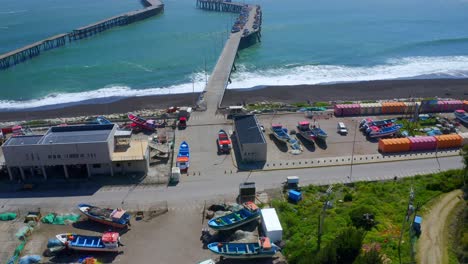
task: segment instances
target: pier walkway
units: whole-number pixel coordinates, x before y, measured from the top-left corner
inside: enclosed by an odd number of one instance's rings
[[[158,14],[164,9],[164,4],[158,0],[141,0],[145,8],[119,15],[76,29],[69,33],[60,34],[37,42],[10,52],[0,55],[0,70],[4,70],[17,64],[37,56],[40,55],[41,51],[45,51],[63,46],[67,43],[67,36],[68,38],[68,43],[74,41],[92,36],[101,32],[117,26],[121,26],[136,22]]]
[[[205,111],[199,114],[205,118],[200,118],[200,123],[209,122],[210,118],[216,115],[220,106],[226,88],[230,81],[231,72],[235,70],[235,60],[242,41],[251,41],[252,38],[260,40],[261,22],[261,14],[260,7],[256,5],[245,5],[237,3],[218,1],[197,0],[197,7],[208,10],[226,12],[241,12],[243,7],[249,8],[248,17],[242,29],[237,32],[232,32],[227,40],[206,86],[197,103],[197,110]],[[253,28],[257,17],[258,20],[256,28]],[[244,29],[249,31],[244,33]]]

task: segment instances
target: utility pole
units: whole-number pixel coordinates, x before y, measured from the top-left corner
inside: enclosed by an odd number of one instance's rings
[[[399,263],[401,264],[401,244],[405,227],[407,222],[410,220],[410,216],[412,215],[414,207],[413,204],[415,196],[414,190],[412,186],[411,185],[410,193],[408,201],[408,207],[406,208],[406,212],[405,217],[402,223],[402,226],[400,232],[400,236],[398,245],[398,249]]]
[[[319,220],[318,229],[317,247],[317,251],[319,251],[321,246],[321,237],[323,233],[323,227],[326,215],[326,211],[331,204],[330,201],[330,197],[332,193],[333,186],[331,185],[330,185],[326,192],[327,196],[327,200],[324,202],[322,210],[320,214],[319,213],[319,217],[318,222]]]
[[[356,138],[358,124],[357,121],[355,125],[354,136],[352,150],[351,160],[350,169],[350,174],[348,178],[349,178],[351,184],[352,182],[352,176],[353,168],[354,154],[354,150],[355,146]],[[354,119],[353,121],[355,121]]]

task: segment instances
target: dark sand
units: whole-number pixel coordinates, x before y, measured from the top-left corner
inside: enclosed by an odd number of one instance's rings
[[[447,97],[459,99],[468,99],[468,79],[440,79],[436,80],[404,80],[376,81],[322,85],[274,86],[257,89],[230,89],[226,91],[222,106],[268,101],[291,103],[296,102],[338,101],[387,99],[417,97]],[[193,105],[194,98],[198,98],[198,94],[194,95],[190,93],[186,94],[162,95],[126,98],[116,102],[99,104],[85,104],[49,110],[34,109],[12,112],[0,112],[0,121],[33,120],[49,118],[56,118],[131,112],[136,110],[149,109],[162,109],[173,106]]]

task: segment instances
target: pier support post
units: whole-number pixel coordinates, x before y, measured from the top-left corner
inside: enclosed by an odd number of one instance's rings
[[[9,176],[10,181],[13,181],[13,175],[10,167],[7,167],[7,169]]]
[[[45,167],[46,166],[43,166],[41,167],[44,180],[47,180],[47,173]]]
[[[114,176],[113,163],[111,162],[109,163],[110,171],[110,175],[113,177]]]
[[[66,179],[70,179],[69,178],[68,170],[66,165],[63,165],[64,173]]]
[[[19,167],[21,176],[21,178],[24,182],[25,178],[25,175],[23,167]]]
[[[91,171],[90,164],[86,164],[87,171],[88,177],[89,178],[91,178],[92,174],[91,176]]]

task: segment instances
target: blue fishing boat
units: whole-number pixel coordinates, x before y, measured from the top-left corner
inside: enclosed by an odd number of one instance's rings
[[[80,235],[72,233],[65,233],[56,235],[56,238],[62,243],[65,248],[81,251],[107,252],[115,252],[119,251],[119,247],[121,246],[120,241],[119,233],[115,232],[106,232],[101,236],[88,236]]]
[[[393,135],[399,131],[402,127],[402,125],[390,125],[392,126],[385,127],[381,127],[373,126],[371,127],[366,131],[368,136],[371,138],[377,138],[389,136]]]
[[[254,203],[250,202],[243,203],[243,208],[239,210],[224,216],[214,218],[209,221],[208,224],[209,227],[215,230],[229,230],[241,226],[257,219],[260,215],[260,210]]]
[[[468,125],[468,114],[463,110],[456,110],[454,113],[455,116],[460,122],[461,123],[465,125]]]
[[[246,243],[228,243],[216,242],[208,244],[208,249],[214,253],[222,256],[226,258],[244,259],[265,258],[270,258],[274,256],[278,250],[277,246],[271,243],[268,237],[262,237],[258,242]]]
[[[180,168],[181,171],[187,171],[189,167],[190,151],[188,143],[185,141],[183,141],[180,146],[179,148],[179,152],[177,156],[176,162],[176,166]]]
[[[316,138],[321,140],[325,141],[328,136],[326,132],[322,129],[321,128],[314,125],[311,129],[312,134],[314,134]]]
[[[286,143],[289,141],[290,137],[289,137],[287,129],[282,127],[282,125],[278,124],[272,124],[271,129],[271,133],[279,140]]]
[[[97,122],[102,125],[108,124],[112,124],[112,122],[107,119],[103,116],[98,116],[96,119]]]

